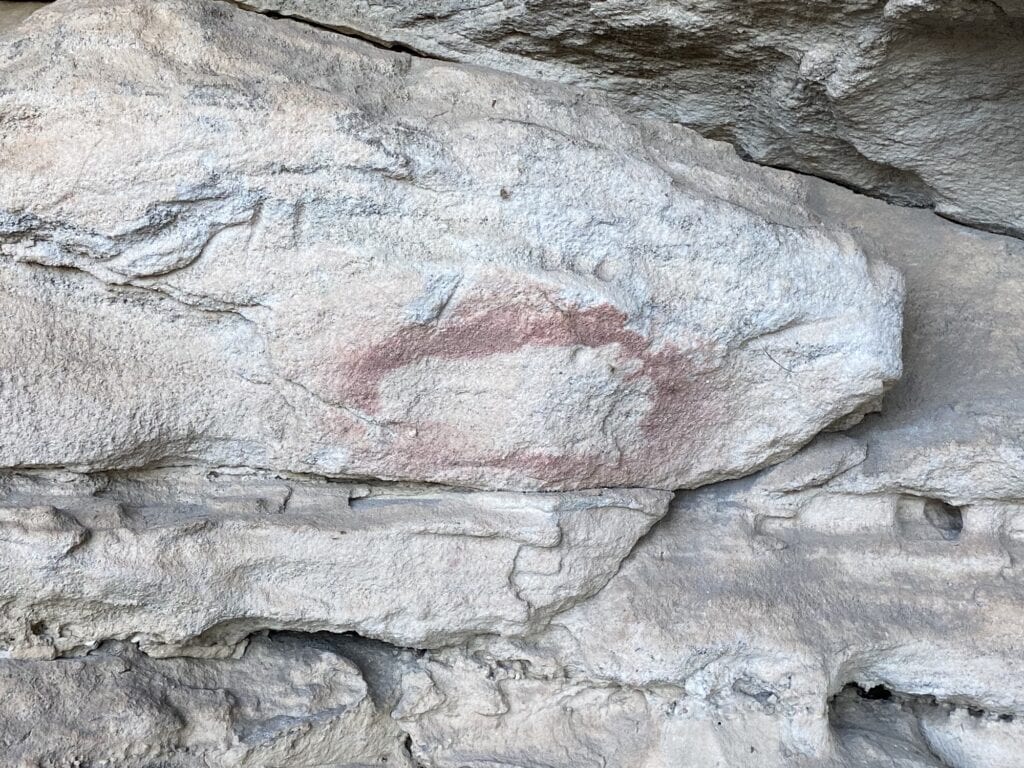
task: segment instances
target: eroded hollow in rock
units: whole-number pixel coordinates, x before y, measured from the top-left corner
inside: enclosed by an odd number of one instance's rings
[[[927,766],[937,768],[1008,768],[1018,764],[1006,745],[1020,742],[1021,732],[1015,713],[986,709],[981,703],[965,699],[939,699],[931,695],[902,692],[883,684],[862,684],[850,682],[828,701],[829,722],[839,753],[853,766],[895,765]]]
[[[962,509],[937,498],[926,498],[907,496],[900,499],[897,506],[897,528],[901,536],[907,539],[927,541],[958,541],[964,529],[964,521]]]
[[[940,534],[944,538],[948,540],[955,540],[959,538],[964,526],[962,510],[938,499],[928,499],[924,506],[924,513],[927,520]]]

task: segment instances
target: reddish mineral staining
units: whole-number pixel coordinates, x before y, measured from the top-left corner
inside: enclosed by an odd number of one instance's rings
[[[632,468],[643,467],[646,474],[667,462],[678,465],[680,456],[693,445],[695,435],[717,420],[719,408],[711,402],[708,378],[699,342],[688,352],[669,342],[654,350],[649,339],[629,326],[626,313],[606,302],[590,306],[568,305],[537,285],[507,296],[485,295],[465,299],[438,323],[409,325],[354,352],[350,346],[339,357],[332,387],[332,400],[365,412],[370,419],[380,415],[380,387],[388,374],[427,359],[470,359],[515,352],[526,347],[602,347],[616,345],[625,384],[649,390],[652,402],[639,426],[641,434],[620,443],[637,447],[624,456],[612,449],[597,455],[583,449],[552,453],[541,450],[482,450],[457,427],[457,414],[444,423],[417,423],[395,425],[388,440],[387,463],[393,466],[396,476],[415,476],[433,466],[506,468],[511,475],[528,477],[540,484],[569,484],[579,487],[620,482],[635,474]]]

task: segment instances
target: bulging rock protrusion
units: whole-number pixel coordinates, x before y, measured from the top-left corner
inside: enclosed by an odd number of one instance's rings
[[[866,259],[850,237],[813,219],[782,179],[756,170],[729,178],[713,172],[722,150],[680,129],[632,119],[573,89],[384,51],[294,22],[273,20],[218,2],[68,0],[32,15],[18,41],[0,50],[3,77],[0,200],[4,327],[0,465],[110,469],[185,462],[516,489],[565,489],[608,486],[687,487],[745,473],[790,454],[819,430],[874,401],[900,372],[900,281],[893,269]]]

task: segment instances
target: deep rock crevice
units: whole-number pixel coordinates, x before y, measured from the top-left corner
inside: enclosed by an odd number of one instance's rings
[[[442,57],[428,54],[413,47],[396,40],[389,40],[377,37],[355,28],[342,25],[327,24],[312,18],[296,13],[274,11],[252,5],[241,0],[220,0],[244,10],[259,14],[271,19],[291,21],[316,29],[340,35],[369,44],[377,48],[394,52],[407,54],[418,58],[439,61],[451,61]]]

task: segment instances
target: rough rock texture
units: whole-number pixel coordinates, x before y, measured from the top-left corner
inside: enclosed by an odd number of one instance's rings
[[[357,667],[327,644],[303,638],[254,638],[238,660],[150,659],[128,644],[110,643],[89,657],[48,662],[0,660],[0,681],[5,695],[0,700],[1,743],[6,766],[116,766],[120,768],[268,767],[311,768],[363,765],[412,766],[403,734],[389,717],[377,708]]]
[[[177,473],[142,473],[125,477],[55,478],[48,475],[10,476],[0,481],[0,603],[0,643],[19,656],[47,656],[77,650],[108,638],[132,638],[151,653],[225,654],[255,628],[348,631],[413,647],[449,644],[478,633],[520,634],[603,587],[640,536],[665,512],[671,494],[657,491],[615,491],[557,494],[397,492],[239,475],[209,479]]]
[[[600,594],[561,615],[539,636],[512,644],[476,641],[468,654],[450,651],[430,656],[422,672],[407,672],[406,705],[398,710],[425,766],[674,766],[976,768],[1019,765],[1024,743],[1024,674],[1019,655],[1024,594],[1024,484],[1019,453],[1024,427],[1021,379],[1024,246],[1014,239],[973,233],[922,211],[901,210],[815,181],[803,183],[808,204],[827,217],[847,221],[869,253],[883,253],[907,275],[905,378],[886,396],[885,409],[843,435],[824,435],[791,459],[754,477],[683,494]]]
[[[107,469],[186,461],[494,487],[565,488],[628,485],[679,488],[745,473],[791,452],[825,426],[876,401],[885,384],[899,375],[899,277],[880,262],[867,260],[845,232],[818,224],[791,196],[787,180],[704,178],[718,153],[678,128],[634,121],[568,89],[393,54],[295,23],[271,20],[218,2],[104,2],[59,2],[24,21],[21,38],[0,51],[6,129],[0,136],[0,250],[4,263],[3,394],[1,465]],[[47,376],[57,360],[64,375]]]
[[[559,0],[500,2],[449,0],[409,3],[398,0],[244,0],[249,7],[296,16],[436,56],[598,89],[631,111],[682,123],[714,138],[728,140],[755,161],[823,176],[905,203],[933,206],[946,217],[1024,235],[1024,199],[1019,190],[1024,158],[1024,4],[1019,0],[848,0],[837,2],[780,2],[773,0],[700,0],[684,3]]]
[[[0,27],[0,411],[0,764],[26,768],[869,768],[1020,768],[1024,739],[1024,243],[739,159],[730,147],[650,117],[699,67],[718,90],[705,104],[742,134],[752,115],[724,97],[745,87],[802,131],[799,152],[852,175],[869,166],[836,143],[799,103],[755,88],[776,45],[802,57],[801,78],[838,66],[830,125],[855,120],[919,161],[918,138],[944,119],[932,169],[955,155],[960,196],[1005,212],[1012,186],[986,189],[994,168],[1013,178],[1015,133],[1001,165],[977,147],[954,149],[944,137],[1004,125],[1010,90],[949,118],[977,61],[991,60],[990,84],[1019,67],[996,43],[995,7],[940,3],[590,6],[584,22],[563,3],[482,6],[467,15],[421,5],[414,24],[361,5],[362,26],[387,21],[385,40],[463,22],[501,35],[464,37],[457,53],[510,69],[544,57],[544,77],[583,81],[601,55],[610,95],[401,53],[215,0],[62,0]],[[874,166],[867,188],[924,203],[940,186],[915,165],[919,177]],[[634,20],[660,15],[689,33],[660,47]],[[923,100],[930,108],[909,132],[885,133]],[[521,20],[546,18],[552,29],[506,36]],[[964,35],[941,47],[942,19],[956,19]],[[737,68],[713,78],[728,37]],[[886,77],[900,77],[902,111],[892,109]],[[1015,9],[1005,6],[1003,41],[1011,48]],[[928,77],[960,67],[941,94]],[[560,43],[541,57],[531,47],[543,36]],[[782,147],[794,135],[761,121]],[[830,60],[815,42],[824,35],[838,47]]]
[[[860,493],[899,492],[942,498],[955,504],[987,499],[1024,500],[1024,245],[1018,239],[989,235],[943,222],[930,212],[887,205],[815,179],[800,179],[793,196],[825,222],[846,227],[870,258],[887,260],[905,277],[906,295],[903,316],[903,375],[885,395],[884,408],[850,429],[850,435],[866,444],[867,458],[856,472],[842,477],[842,488]],[[749,171],[749,166],[730,153],[721,153],[707,170],[721,177],[732,177]]]
[[[557,693],[523,683],[516,694],[546,703],[562,695],[607,686],[626,687],[595,723],[580,727],[566,712],[552,712],[561,731],[583,742],[594,730],[622,749],[618,734],[633,717],[645,727],[627,748],[655,765],[668,764],[681,743],[700,742],[707,764],[776,766],[845,762],[829,701],[848,684],[876,687],[984,713],[997,725],[999,716],[1024,713],[1024,673],[1015,650],[1024,631],[1019,608],[1024,591],[1017,528],[1024,517],[1024,504],[992,501],[956,509],[936,499],[894,494],[853,495],[832,490],[828,476],[863,459],[864,445],[841,436],[813,445],[798,466],[783,465],[756,478],[681,495],[669,518],[640,547],[613,582],[595,598],[559,617],[550,632],[510,656],[532,669],[552,667],[567,677],[553,684]],[[444,738],[464,719],[461,710],[425,713],[413,734],[436,750],[435,765],[459,766],[497,753],[514,765],[523,743],[538,744],[526,764],[549,764],[550,743],[522,738],[516,718],[468,748]],[[445,698],[477,712],[473,694],[460,688]]]

